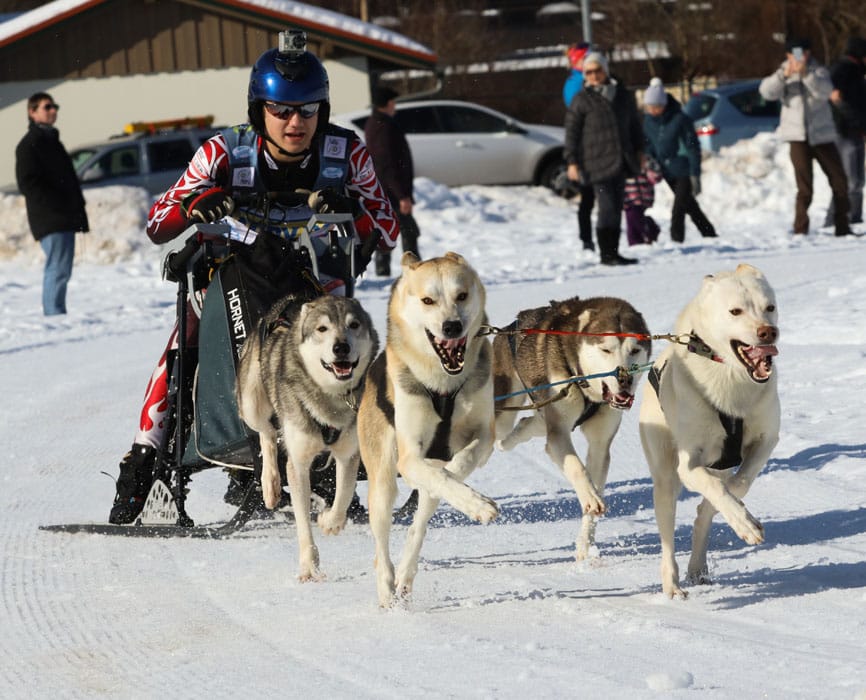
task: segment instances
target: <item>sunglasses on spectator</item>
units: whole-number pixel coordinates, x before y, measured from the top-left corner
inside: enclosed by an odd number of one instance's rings
[[[598,68],[594,69],[585,69],[583,72],[585,76],[590,75],[603,74],[604,72],[601,68]]]
[[[60,108],[59,104],[53,103],[47,103],[42,105],[42,107],[45,111],[58,110]]]
[[[296,111],[303,119],[310,119],[318,113],[320,106],[320,102],[315,102],[298,105],[293,105],[271,102],[265,102],[265,107],[270,115],[281,120],[288,120]]]

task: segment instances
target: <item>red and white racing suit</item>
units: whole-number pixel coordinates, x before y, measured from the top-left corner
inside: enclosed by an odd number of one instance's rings
[[[150,239],[159,245],[178,237],[192,223],[182,208],[182,202],[192,194],[216,186],[232,191],[232,175],[226,141],[222,134],[217,134],[201,146],[180,179],[153,204],[149,214],[146,231]],[[365,146],[355,138],[349,142],[348,170],[344,191],[361,205],[362,215],[355,220],[355,229],[362,242],[370,238],[377,230],[380,234],[379,249],[388,250],[394,247],[399,231],[399,225],[388,199],[376,175],[371,158]],[[167,409],[168,380],[167,369],[168,351],[177,347],[177,328],[176,324],[165,350],[147,385],[139,427],[133,442],[158,448],[162,440]],[[267,184],[270,175],[279,180],[278,186],[268,188],[276,190],[310,189],[318,173],[298,169],[295,181],[286,180],[286,174],[263,147],[263,140],[259,136],[256,140],[256,150],[259,156],[259,171]],[[229,216],[225,220],[231,226],[233,238],[252,244],[258,231]],[[197,333],[197,317],[188,313],[188,336],[194,339]],[[313,149],[318,148],[314,139]]]

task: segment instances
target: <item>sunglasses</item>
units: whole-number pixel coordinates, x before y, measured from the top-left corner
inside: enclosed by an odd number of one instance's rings
[[[598,68],[594,69],[583,70],[584,76],[591,75],[603,74],[604,72],[602,69]]]
[[[265,102],[264,105],[270,115],[281,120],[288,120],[296,111],[303,119],[310,119],[318,113],[320,106],[320,102],[314,102],[298,105],[293,105],[271,102]]]
[[[60,108],[59,104],[49,103],[47,104],[42,105],[42,106],[45,111],[58,110]]]

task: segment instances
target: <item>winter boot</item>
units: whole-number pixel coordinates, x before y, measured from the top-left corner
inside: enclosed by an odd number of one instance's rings
[[[619,255],[618,250],[620,231],[616,229],[599,228],[597,231],[597,237],[599,242],[600,254],[600,261],[602,265],[613,266],[637,264],[638,260],[631,258],[627,258]]]
[[[151,487],[153,470],[156,460],[156,449],[149,445],[133,444],[132,448],[124,457],[119,465],[120,473],[116,483],[116,495],[109,517],[109,524],[130,524],[139,516]]]

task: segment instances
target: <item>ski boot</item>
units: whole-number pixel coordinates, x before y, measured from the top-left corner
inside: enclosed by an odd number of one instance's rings
[[[133,444],[132,448],[124,457],[119,465],[120,473],[116,483],[117,490],[113,506],[109,516],[109,523],[123,525],[132,523],[140,514],[151,487],[153,469],[156,459],[156,449],[148,445]]]

